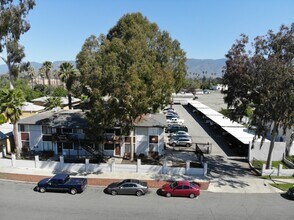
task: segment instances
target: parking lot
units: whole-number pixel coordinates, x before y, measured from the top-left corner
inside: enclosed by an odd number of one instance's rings
[[[183,160],[193,157],[197,160],[198,159],[194,152],[196,143],[209,143],[212,147],[210,155],[205,155],[206,161],[208,162],[209,174],[212,176],[220,176],[218,175],[227,176],[249,176],[254,175],[250,169],[249,165],[246,160],[242,159],[243,158],[238,159],[238,153],[233,149],[228,146],[225,140],[221,134],[216,132],[198,116],[186,105],[174,104],[173,107],[178,114],[180,118],[184,120],[184,125],[187,126],[189,134],[191,135],[193,142],[193,146],[189,148],[183,147],[168,147],[167,156],[170,154],[172,157],[179,158]]]

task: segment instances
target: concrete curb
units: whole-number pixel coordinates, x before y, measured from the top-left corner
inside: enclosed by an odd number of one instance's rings
[[[13,173],[0,173],[0,179],[6,180],[17,181],[33,183],[38,183],[41,179],[48,178],[48,176],[38,175],[19,174]],[[105,187],[111,183],[120,181],[121,179],[100,178],[94,178],[92,177],[88,178],[86,177],[88,181],[88,185],[93,186]],[[148,184],[149,188],[153,189],[157,189],[159,188],[166,183],[171,182],[167,180],[145,180]],[[200,186],[201,190],[207,190],[209,186],[209,181],[197,181],[197,182]]]

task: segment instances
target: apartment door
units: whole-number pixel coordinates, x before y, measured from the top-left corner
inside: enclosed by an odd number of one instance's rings
[[[121,148],[120,144],[115,144],[115,155],[119,156],[121,153]]]

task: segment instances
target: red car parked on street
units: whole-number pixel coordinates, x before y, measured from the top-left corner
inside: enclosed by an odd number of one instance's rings
[[[167,196],[165,197],[178,196],[186,196],[192,198],[198,197],[200,194],[200,187],[196,183],[192,183],[187,181],[175,181],[169,184],[166,184],[161,187],[161,194]]]

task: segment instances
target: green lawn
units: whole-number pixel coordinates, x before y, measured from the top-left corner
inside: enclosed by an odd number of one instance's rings
[[[262,165],[267,163],[265,162],[267,161],[254,160],[252,163],[253,167],[256,168],[256,169],[261,171],[262,169]],[[288,167],[282,162],[284,161],[272,161],[272,167],[278,169],[280,163],[281,164],[283,165],[283,169],[288,169]]]
[[[260,178],[265,179],[294,179],[294,176],[263,176]]]
[[[294,184],[286,183],[281,184],[275,183],[271,184],[271,185],[283,191],[287,191],[290,187],[294,187]]]
[[[290,156],[288,156],[287,159],[293,163],[294,163],[294,155]]]

